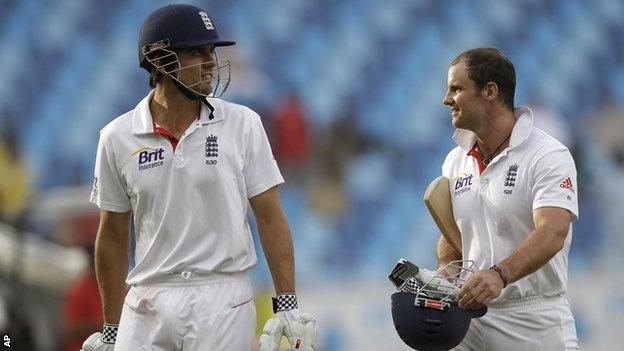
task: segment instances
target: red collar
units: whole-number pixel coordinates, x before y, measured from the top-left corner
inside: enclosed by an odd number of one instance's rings
[[[477,148],[477,144],[476,141],[472,148],[467,154],[475,158],[479,167],[479,173],[482,174],[484,170],[485,170],[487,166],[483,163],[484,158],[483,156]]]
[[[174,152],[176,148],[179,141],[172,133],[165,128],[158,125],[152,120],[153,128],[153,134],[156,135],[160,135],[165,137],[171,142]]]

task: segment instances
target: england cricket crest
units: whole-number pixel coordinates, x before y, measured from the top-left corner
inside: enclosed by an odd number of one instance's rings
[[[505,187],[514,187],[516,182],[517,174],[519,166],[517,164],[514,164],[510,165],[505,177],[504,182]]]
[[[507,188],[502,192],[506,195],[511,195],[512,193],[512,189],[515,185],[516,180],[519,166],[517,165],[519,164],[513,164],[511,165],[510,165],[504,179],[504,186]]]
[[[217,164],[218,152],[218,137],[213,135],[209,135],[211,136],[206,137],[205,150],[205,157],[207,158],[206,163],[208,165],[215,165]]]

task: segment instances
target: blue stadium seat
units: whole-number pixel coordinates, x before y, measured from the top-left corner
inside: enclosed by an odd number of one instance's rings
[[[296,224],[306,228],[295,238],[311,248],[311,255],[319,255],[325,249],[307,236],[359,238],[366,227],[375,240],[363,240],[361,245],[332,246],[329,250],[352,250],[344,255],[348,264],[363,251],[371,255],[371,266],[383,266],[390,254],[401,246],[395,233],[410,230],[400,220],[414,211],[422,211],[418,201],[407,195],[421,188],[439,172],[439,165],[452,145],[448,110],[440,103],[445,92],[448,63],[463,49],[489,45],[502,48],[515,63],[518,76],[516,102],[529,104],[537,95],[572,122],[581,111],[599,108],[610,97],[624,102],[624,21],[624,2],[617,0],[551,2],[536,0],[522,2],[486,0],[471,2],[456,0],[445,2],[398,0],[391,5],[379,1],[277,0],[269,3],[259,0],[191,2],[207,6],[219,22],[220,31],[245,46],[245,53],[270,81],[270,87],[249,104],[268,108],[292,91],[300,93],[310,116],[313,129],[323,135],[350,105],[354,107],[356,121],[353,128],[380,146],[376,150],[368,149],[351,159],[343,180],[352,207],[339,224],[317,216],[303,199],[307,195],[299,190],[285,190],[285,202]],[[42,190],[76,181],[76,173],[86,182],[90,182],[98,130],[114,117],[130,109],[147,92],[146,73],[137,67],[136,46],[138,27],[147,13],[168,1],[141,0],[98,2],[49,2],[28,0],[4,2],[0,18],[0,65],[4,73],[0,91],[0,122],[9,117],[19,126],[19,137]],[[394,202],[387,202],[375,187],[394,189]],[[369,228],[361,219],[379,216],[378,224]],[[387,247],[371,244],[379,240],[387,241]],[[61,156],[47,157],[51,149]]]

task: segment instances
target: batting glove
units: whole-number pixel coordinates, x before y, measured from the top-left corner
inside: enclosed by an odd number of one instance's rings
[[[88,338],[83,343],[81,351],[113,351],[118,329],[118,325],[104,324],[103,333],[97,332],[93,334]]]
[[[292,294],[282,294],[273,300],[275,316],[267,321],[260,337],[260,351],[278,351],[282,336],[287,338],[292,350],[305,351],[313,351],[317,350],[318,344],[318,332],[315,318],[306,313],[302,313],[297,307],[297,302],[296,295]]]

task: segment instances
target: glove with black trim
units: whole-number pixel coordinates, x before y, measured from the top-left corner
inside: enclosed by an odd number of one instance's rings
[[[113,351],[118,329],[118,325],[104,324],[103,332],[96,332],[86,339],[82,346],[81,351]]]
[[[303,313],[298,309],[297,298],[295,294],[279,294],[277,298],[273,298],[273,308],[275,316],[267,321],[260,337],[260,351],[277,351],[283,335],[287,338],[291,348],[290,350],[305,351],[315,351],[318,347],[318,331],[315,318],[309,314]]]

